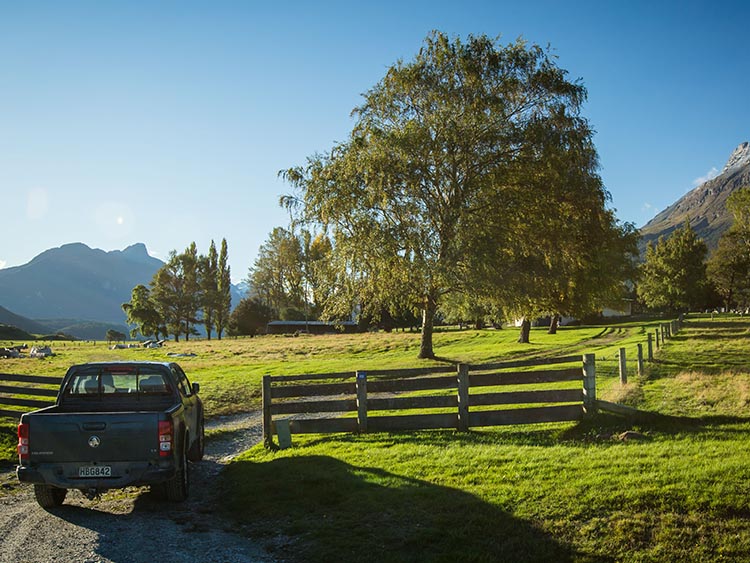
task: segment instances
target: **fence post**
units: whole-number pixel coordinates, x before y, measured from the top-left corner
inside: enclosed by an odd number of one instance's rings
[[[464,364],[459,364],[458,367],[457,377],[458,383],[458,430],[466,433],[469,429],[469,374],[468,365]]]
[[[264,447],[269,448],[273,448],[272,425],[272,421],[271,406],[272,402],[271,391],[271,375],[264,375],[262,379],[262,405],[263,417],[262,422]]]
[[[367,381],[366,372],[362,371],[356,371],[356,387],[358,419],[358,429],[360,433],[368,433],[368,426],[367,395]]]
[[[647,335],[647,358],[649,362],[653,362],[653,336],[650,332]]]
[[[656,348],[659,349],[660,347],[660,332],[658,326],[655,332]]]
[[[643,347],[641,343],[637,343],[637,367],[638,375],[643,375],[644,370]]]
[[[672,334],[676,334],[675,335],[679,332],[679,324],[677,320],[673,320],[672,323]]]
[[[596,377],[595,354],[585,354],[583,357],[583,401],[584,411],[586,415],[592,415],[596,414]]]
[[[620,348],[618,353],[619,365],[619,370],[620,380],[621,384],[627,384],[627,377],[626,354],[626,348]]]
[[[666,324],[665,327],[667,335],[667,338],[672,338],[672,335],[671,328],[670,324]]]

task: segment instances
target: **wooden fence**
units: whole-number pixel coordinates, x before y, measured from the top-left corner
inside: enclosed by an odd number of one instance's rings
[[[456,366],[395,370],[378,370],[323,374],[263,377],[263,431],[265,446],[272,447],[274,433],[285,436],[295,433],[371,432],[449,428],[466,431],[474,427],[578,420],[595,409],[595,356],[591,354],[547,359],[525,360],[479,365],[460,364]],[[514,387],[526,385],[541,387],[533,390],[519,390]],[[415,409],[433,411],[428,413],[402,414]],[[513,389],[502,391],[510,385]]]
[[[62,378],[45,376],[10,374],[0,374],[0,416],[17,417],[29,410],[49,406],[54,403]],[[4,407],[26,407],[16,409]]]

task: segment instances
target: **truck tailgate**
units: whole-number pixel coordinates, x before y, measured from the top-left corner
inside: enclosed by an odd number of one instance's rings
[[[63,462],[85,462],[147,460],[158,456],[158,428],[159,414],[150,412],[108,412],[104,413],[47,413],[43,415],[29,417],[30,449],[30,462],[44,463],[46,461]]]

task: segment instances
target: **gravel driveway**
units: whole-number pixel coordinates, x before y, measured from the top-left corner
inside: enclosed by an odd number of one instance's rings
[[[125,563],[248,563],[275,561],[257,543],[233,531],[230,524],[219,517],[215,511],[218,492],[215,487],[216,477],[229,459],[261,440],[261,419],[258,412],[208,421],[205,428],[223,430],[206,442],[206,454],[202,462],[191,464],[191,496],[185,503],[170,503],[156,499],[145,487],[111,491],[91,502],[76,491],[70,491],[63,506],[47,511],[39,507],[34,498],[32,486],[17,486],[14,473],[0,474],[0,486],[4,491],[0,499],[0,563],[84,563],[102,562]]]

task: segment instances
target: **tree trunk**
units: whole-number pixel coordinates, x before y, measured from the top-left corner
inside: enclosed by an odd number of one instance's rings
[[[530,343],[529,336],[530,338],[530,332],[531,324],[528,318],[524,317],[522,320],[520,335],[518,341],[520,343]]]
[[[204,325],[205,323],[207,334],[207,340],[211,340],[212,336],[212,332],[213,322],[212,316],[213,311],[209,309],[209,310],[205,312]]]
[[[430,296],[426,296],[424,300],[421,343],[420,350],[418,358],[423,359],[430,359],[434,358],[433,343],[433,338],[434,318],[436,311],[436,306],[435,299]]]
[[[559,327],[560,316],[554,313],[551,317],[548,333],[549,334],[553,335],[557,333],[558,325]]]

